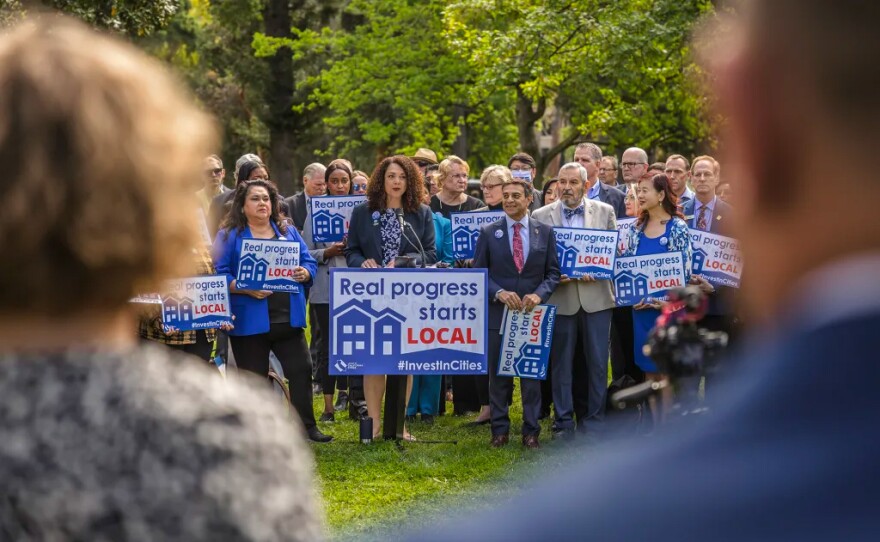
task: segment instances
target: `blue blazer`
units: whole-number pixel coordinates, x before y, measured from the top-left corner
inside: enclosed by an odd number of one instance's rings
[[[729,315],[735,313],[735,297],[738,289],[722,286],[718,286],[715,293],[709,296],[709,304],[707,310],[707,315]],[[730,218],[733,208],[719,198],[716,200],[713,214],[710,218],[712,222],[710,233],[731,237],[730,224]],[[689,227],[696,230],[695,222],[697,218],[695,214],[697,200],[693,199],[685,203],[682,207],[682,212]]]
[[[268,299],[257,299],[242,293],[230,293],[230,306],[234,319],[234,329],[228,333],[232,336],[246,336],[269,332],[270,326],[268,304]],[[242,239],[252,239],[253,235],[248,227],[241,231],[234,230],[230,231],[220,230],[215,239],[212,251],[215,267],[218,274],[225,274],[230,284],[234,280],[238,270]],[[294,227],[289,227],[284,239],[300,244],[300,266],[308,270],[311,277],[307,283],[302,283],[299,293],[290,294],[290,327],[306,328],[306,289],[310,287],[317,272],[317,264],[314,258],[310,255],[305,242]],[[281,235],[274,223],[273,228],[277,236]]]
[[[646,447],[644,438],[589,449],[590,460],[547,474],[508,503],[461,518],[453,518],[406,538],[423,542],[506,540],[650,540],[660,542],[687,540],[721,542],[768,540],[823,541],[829,540],[876,541],[880,522],[877,516],[877,481],[880,477],[880,427],[877,423],[880,399],[875,386],[880,376],[875,345],[880,316],[877,311],[817,327],[786,326],[769,341],[752,342],[737,362],[727,365],[731,372],[713,388],[711,411],[687,422],[662,428]],[[637,510],[639,521],[627,521],[625,514]]]
[[[438,212],[434,212],[433,215],[435,230],[437,256],[437,260],[450,264],[454,264],[453,254],[451,228],[451,221]]]
[[[545,303],[556,288],[560,279],[560,271],[557,256],[553,227],[529,218],[529,253],[521,273],[517,272],[513,260],[507,228],[506,219],[502,218],[494,223],[483,226],[477,241],[473,263],[474,268],[488,268],[489,330],[500,330],[505,305],[494,299],[499,290],[515,292],[521,297],[534,293]]]
[[[365,260],[373,259],[381,266],[383,258],[379,215],[380,211],[371,211],[368,206],[368,202],[364,202],[353,209],[351,217],[347,244],[344,251],[348,267],[360,267]],[[422,204],[417,211],[404,214],[404,221],[411,226],[406,228],[406,235],[402,236],[399,255],[418,254],[419,249],[413,237],[413,231],[417,234],[425,253],[426,265],[434,264],[437,260],[434,219],[430,207]]]

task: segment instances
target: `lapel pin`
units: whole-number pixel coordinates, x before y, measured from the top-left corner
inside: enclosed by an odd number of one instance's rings
[[[495,237],[498,239],[502,238],[503,234],[503,231],[499,229],[495,231]]]

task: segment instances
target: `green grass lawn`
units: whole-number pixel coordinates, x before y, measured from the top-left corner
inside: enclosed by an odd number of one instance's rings
[[[457,441],[457,444],[401,443],[379,441],[367,446],[358,442],[358,422],[348,420],[347,413],[337,413],[337,422],[319,424],[321,430],[336,437],[331,444],[313,444],[324,513],[330,537],[334,539],[381,537],[383,528],[428,525],[437,518],[489,505],[515,493],[524,482],[561,463],[564,444],[550,440],[550,421],[545,419],[542,426],[542,448],[538,450],[523,450],[518,436],[521,420],[521,407],[517,388],[512,409],[511,442],[506,448],[494,449],[489,446],[490,432],[488,426],[469,428],[462,426],[476,416],[438,416],[433,427],[417,421],[408,428],[418,440]],[[316,397],[315,406],[316,416],[322,411],[322,403]],[[447,412],[452,412],[452,403],[447,403]]]

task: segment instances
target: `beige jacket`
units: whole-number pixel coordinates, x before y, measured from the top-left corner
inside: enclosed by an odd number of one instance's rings
[[[592,282],[572,281],[564,284],[560,283],[547,303],[557,307],[557,313],[561,315],[574,315],[581,308],[590,313],[615,307],[611,281],[606,280]],[[589,229],[616,230],[616,217],[613,208],[609,205],[599,201],[591,200],[585,197],[583,201],[585,206],[584,221],[584,227]],[[530,215],[533,219],[552,226],[564,227],[562,212],[563,202],[559,200],[535,211]]]

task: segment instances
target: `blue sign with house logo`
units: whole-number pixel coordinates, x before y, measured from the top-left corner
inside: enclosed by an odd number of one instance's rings
[[[348,233],[351,215],[354,208],[366,200],[366,195],[353,195],[349,196],[331,196],[313,197],[309,199],[313,238],[314,242],[322,242],[326,243],[341,242]]]
[[[505,216],[504,211],[481,211],[477,212],[454,212],[450,214],[453,251],[453,258],[458,260],[473,258],[477,239],[483,226],[497,221]]]
[[[237,289],[275,291],[293,293],[298,293],[301,286],[293,277],[294,269],[300,265],[300,244],[284,240],[252,239],[245,238],[241,241],[241,246],[238,271],[236,277],[236,285]]]
[[[617,306],[635,305],[642,301],[659,300],[666,300],[667,290],[674,288],[680,288],[685,286],[686,269],[683,252],[669,252],[660,254],[626,257],[618,257],[615,264],[614,288]]]
[[[739,246],[739,242],[735,239],[691,228],[690,232],[693,252],[692,265],[692,273],[700,275],[715,286],[721,286],[739,288],[742,274],[743,264],[742,256]]]
[[[578,228],[554,227],[557,252],[560,269],[560,273],[571,278],[577,278],[589,275],[598,280],[612,280],[614,272],[614,264],[616,257],[619,232],[614,231]]]
[[[211,275],[171,280],[166,285],[165,292],[162,296],[162,323],[166,333],[206,329],[215,329],[233,322],[229,306],[229,295],[226,275]]]
[[[506,308],[501,328],[502,342],[497,375],[502,376],[528,378],[542,380],[546,380],[556,314],[556,306],[543,304],[535,306],[531,311],[511,311]]]
[[[488,327],[487,271],[483,269],[362,269],[332,268],[330,275],[330,327],[329,332],[330,374],[338,375],[359,374],[487,374],[487,341]]]

